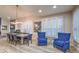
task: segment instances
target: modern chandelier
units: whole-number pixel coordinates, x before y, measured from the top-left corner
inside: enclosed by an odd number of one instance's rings
[[[19,22],[17,21],[19,17],[18,17],[19,5],[16,5],[16,12],[15,23],[13,24],[21,24],[23,22]]]

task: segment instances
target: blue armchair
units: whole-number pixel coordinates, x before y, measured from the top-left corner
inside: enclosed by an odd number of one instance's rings
[[[39,46],[43,46],[47,45],[47,38],[45,36],[45,32],[38,32],[38,44]]]
[[[64,53],[68,50],[69,50],[70,46],[70,33],[58,33],[58,38],[54,39],[53,46],[57,48],[62,49]]]

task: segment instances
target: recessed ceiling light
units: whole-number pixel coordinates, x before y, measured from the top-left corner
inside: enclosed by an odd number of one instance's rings
[[[53,8],[56,8],[58,6],[54,5]]]
[[[42,12],[41,8],[40,10],[38,10],[39,13],[43,13]]]

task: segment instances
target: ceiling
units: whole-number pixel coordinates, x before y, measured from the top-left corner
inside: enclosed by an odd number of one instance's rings
[[[57,9],[56,7],[54,10],[53,5],[19,5],[18,9],[17,10],[17,17],[34,17],[47,16],[52,14],[56,14],[64,12],[72,11],[75,7],[76,6],[70,5],[57,5]],[[0,16],[5,17],[15,18],[16,16],[16,5],[0,5]],[[39,8],[40,9],[42,10],[42,13],[38,13]]]

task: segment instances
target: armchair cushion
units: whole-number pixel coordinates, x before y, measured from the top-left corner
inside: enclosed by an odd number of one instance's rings
[[[59,46],[63,46],[65,42],[63,41],[55,41],[55,44]]]
[[[38,38],[39,43],[40,42],[44,42],[48,40],[45,38]]]

